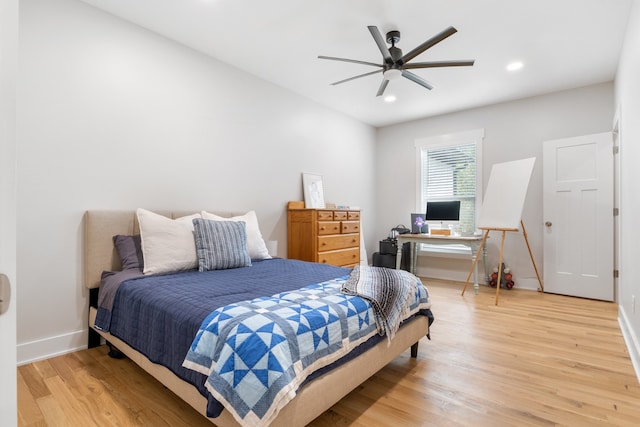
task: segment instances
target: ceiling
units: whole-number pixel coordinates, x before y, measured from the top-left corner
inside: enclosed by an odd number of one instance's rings
[[[632,0],[267,0],[82,0],[90,4],[352,117],[362,122],[378,127],[474,107],[614,80]],[[430,91],[405,78],[390,82],[384,95],[393,94],[398,98],[394,103],[387,103],[375,95],[382,80],[380,73],[334,86],[330,83],[377,69],[366,65],[318,59],[318,55],[357,59],[382,64],[381,54],[368,30],[369,25],[376,25],[384,37],[387,31],[400,30],[402,39],[396,44],[406,53],[449,26],[455,27],[458,32],[415,58],[412,62],[475,59],[474,67],[437,68],[412,71],[436,86]],[[524,67],[515,73],[506,71],[507,64],[516,60],[524,62]]]

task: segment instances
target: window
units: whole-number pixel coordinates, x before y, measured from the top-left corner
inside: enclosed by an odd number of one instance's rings
[[[417,212],[424,212],[427,201],[450,201],[457,200],[461,201],[459,226],[462,233],[471,233],[475,232],[477,214],[482,197],[482,163],[481,158],[484,129],[416,140],[417,175],[418,179],[416,196]]]

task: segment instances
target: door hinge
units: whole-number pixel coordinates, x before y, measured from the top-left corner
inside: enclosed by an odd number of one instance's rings
[[[619,208],[613,208],[613,216],[619,216],[620,212],[619,214]]]
[[[614,155],[619,154],[619,146],[613,146],[613,153]]]
[[[619,270],[615,269],[613,273],[614,278],[619,278]]]

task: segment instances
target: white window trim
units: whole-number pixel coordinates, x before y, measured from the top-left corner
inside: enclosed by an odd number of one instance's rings
[[[483,150],[484,128],[442,135],[416,139],[415,143],[416,153],[415,157],[416,161],[416,177],[415,194],[416,212],[421,212],[426,206],[419,206],[424,204],[422,200],[422,151],[426,148],[435,148],[459,145],[471,142],[475,142],[476,146],[476,197],[475,222],[477,223],[482,201],[483,187],[483,165],[482,156]],[[470,252],[469,248],[462,245],[441,246],[435,245],[422,244],[418,255],[428,253],[435,256],[469,256]]]

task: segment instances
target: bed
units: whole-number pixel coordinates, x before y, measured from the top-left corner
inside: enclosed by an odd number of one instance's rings
[[[129,335],[102,327],[104,321],[103,308],[98,309],[100,296],[98,291],[104,271],[119,272],[122,268],[120,257],[114,246],[114,236],[134,236],[140,233],[137,211],[112,211],[96,210],[86,212],[84,216],[84,284],[90,290],[89,313],[89,347],[100,345],[103,339],[125,355],[205,416],[212,415],[212,398],[206,396],[202,385],[194,386],[193,381],[206,381],[206,375],[191,370],[186,374],[178,368],[159,359],[139,344],[127,342]],[[273,425],[303,426],[328,409],[397,356],[410,348],[412,357],[417,357],[418,341],[429,333],[430,310],[422,310],[424,315],[415,315],[403,322],[392,340],[382,339],[368,339],[351,354],[343,357],[309,377],[294,393],[294,397],[268,421]],[[262,261],[254,261],[252,267],[247,269],[231,269],[223,274],[241,275],[243,271],[262,272],[264,283],[268,284],[270,275],[283,275],[282,271],[288,271],[296,261],[277,259],[266,259]],[[315,271],[310,274],[322,281],[332,275],[338,277],[350,273],[338,267],[328,272],[322,265],[303,265]],[[242,425],[228,410],[223,410],[214,418],[209,418],[213,424],[223,427]],[[122,288],[140,288],[150,277],[145,275],[123,281]],[[175,219],[187,217],[190,212],[157,212],[164,217]],[[234,212],[215,212],[221,217],[241,217]],[[202,323],[204,312],[193,309],[198,313],[192,323]],[[197,271],[184,271],[179,274],[189,277],[200,277]],[[171,335],[150,330],[143,336]],[[173,274],[158,274],[165,281]],[[292,278],[299,279],[300,273],[291,273]],[[118,310],[114,304],[113,315]],[[186,337],[190,342],[194,337]],[[148,284],[151,288],[157,284]],[[274,295],[267,291],[266,295]]]

